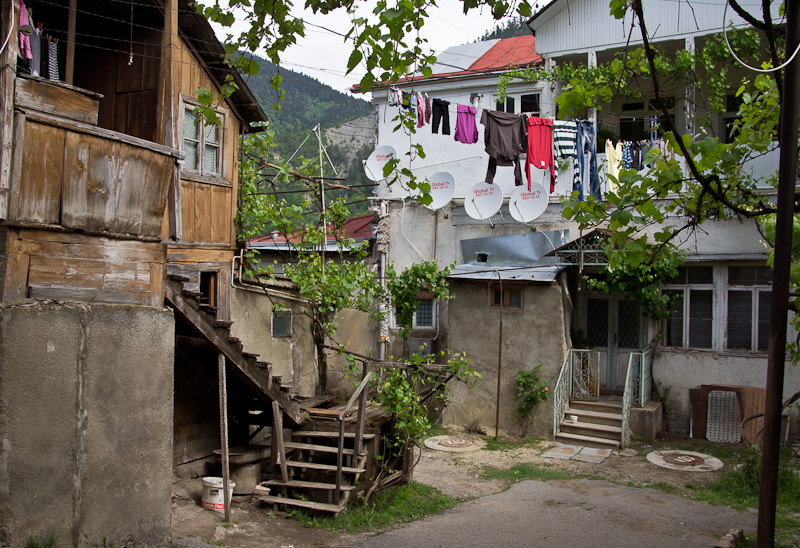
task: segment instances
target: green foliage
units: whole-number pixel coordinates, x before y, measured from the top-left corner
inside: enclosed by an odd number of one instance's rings
[[[479,39],[483,41],[531,35],[530,30],[526,24],[529,17],[525,16],[511,17],[504,23],[499,23],[492,31],[488,31]]]
[[[575,479],[577,476],[561,470],[551,469],[544,467],[539,467],[532,463],[519,463],[508,469],[500,469],[491,467],[487,467],[480,477],[486,479],[502,479],[514,481],[531,480],[549,481],[554,480]]]
[[[413,264],[398,274],[392,264],[387,270],[387,280],[386,284],[392,303],[395,308],[395,315],[398,325],[402,325],[399,335],[406,340],[411,336],[413,315],[419,303],[419,293],[424,290],[431,292],[435,300],[449,300],[448,288],[446,277],[453,269],[453,264],[439,270],[436,261],[424,260]]]
[[[418,443],[428,434],[432,427],[427,410],[419,396],[423,388],[432,393],[441,401],[445,401],[449,389],[446,383],[452,378],[472,386],[483,377],[469,366],[469,361],[464,354],[440,352],[438,356],[434,355],[411,355],[407,362],[408,366],[407,370],[395,369],[384,370],[378,382],[376,401],[394,417],[394,433],[387,441],[387,445],[394,455],[399,455],[407,448]],[[443,360],[446,356],[447,360],[445,367],[431,367],[438,357]]]
[[[308,527],[322,528],[333,532],[383,531],[397,524],[415,521],[425,516],[446,510],[456,505],[457,501],[434,488],[411,481],[410,485],[391,486],[376,495],[372,504],[366,505],[352,498],[346,511],[337,517],[323,516],[302,510],[293,510],[290,515]]]
[[[28,536],[25,542],[25,548],[56,548],[57,544],[57,536],[54,532],[49,534]],[[105,547],[105,538],[103,544]]]
[[[515,398],[516,406],[513,411],[514,418],[523,425],[525,430],[532,419],[540,402],[547,401],[550,394],[548,385],[540,380],[540,370],[543,364],[539,364],[530,371],[519,370],[514,379],[514,384],[516,391]]]

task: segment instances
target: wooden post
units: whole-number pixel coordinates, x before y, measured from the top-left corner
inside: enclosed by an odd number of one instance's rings
[[[221,451],[224,506],[224,522],[230,522],[230,504],[229,465],[228,442],[227,407],[226,380],[225,357],[221,352],[218,356],[219,382],[220,422]]]
[[[16,71],[16,63],[19,40],[15,32],[0,56],[0,112],[2,116],[2,123],[0,123],[0,218],[8,219],[8,205],[13,156],[14,132],[14,90]],[[16,23],[18,16],[18,3],[13,0],[1,0],[0,5],[0,19],[3,29],[7,31],[11,25]]]
[[[66,58],[65,69],[65,82],[70,85],[73,85],[74,77],[75,44],[76,24],[77,0],[70,0],[69,4],[68,19],[68,32]]]
[[[277,401],[272,401],[273,421],[273,426],[272,439],[273,453],[277,447],[277,450],[283,484],[287,484],[289,480],[285,448],[283,440],[282,413],[281,409]]]

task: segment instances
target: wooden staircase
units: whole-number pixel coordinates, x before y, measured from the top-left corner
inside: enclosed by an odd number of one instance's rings
[[[556,435],[556,441],[568,444],[599,448],[610,448],[615,449],[621,447],[622,431],[622,403],[603,401],[585,401],[570,399],[569,404],[565,411],[564,418]],[[573,423],[569,420],[571,416],[577,416],[577,421]]]
[[[308,421],[308,416],[290,396],[280,382],[280,377],[273,376],[271,366],[268,362],[258,360],[259,355],[245,352],[241,341],[230,334],[231,321],[218,320],[216,316],[216,308],[207,304],[201,303],[201,294],[191,282],[182,273],[169,273],[165,287],[165,297],[167,301],[182,318],[191,325],[210,343],[220,352],[224,354],[227,362],[233,369],[253,390],[258,397],[269,404],[276,402],[281,410],[295,425],[300,426]]]

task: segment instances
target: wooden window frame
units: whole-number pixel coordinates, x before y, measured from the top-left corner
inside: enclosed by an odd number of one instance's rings
[[[523,310],[524,306],[523,297],[523,286],[515,285],[510,285],[503,284],[502,292],[503,290],[502,308],[505,310]],[[489,297],[489,307],[495,309],[500,309],[501,305],[495,303],[495,292],[500,291],[499,284],[493,284],[490,286]],[[513,290],[519,292],[519,305],[510,305],[510,295]]]
[[[272,314],[271,327],[271,332],[272,338],[278,338],[283,339],[292,337],[292,314],[290,310],[273,310]],[[289,318],[288,323],[288,333],[284,335],[275,333],[275,320],[276,316],[280,316],[281,318],[285,315]]]
[[[432,293],[426,291],[419,294],[418,298],[419,302],[412,319],[412,329],[432,330],[437,328],[438,318],[438,308],[436,299],[434,299]],[[422,301],[430,301],[432,308],[432,325],[427,325],[421,326],[417,324],[417,312]],[[396,318],[394,306],[392,309],[392,327],[399,329],[404,327],[404,325],[398,323]]]
[[[225,108],[217,107],[215,111],[221,122],[216,128],[217,132],[217,173],[208,174],[204,170],[204,156],[206,145],[205,139],[206,133],[206,122],[201,116],[198,134],[198,155],[196,168],[187,168],[185,161],[181,167],[181,178],[225,186],[232,186],[232,184],[226,177],[227,168],[225,158],[228,112]],[[180,139],[180,150],[185,153],[186,149],[184,142],[185,138],[186,111],[191,110],[200,106],[196,98],[181,94],[179,127]]]

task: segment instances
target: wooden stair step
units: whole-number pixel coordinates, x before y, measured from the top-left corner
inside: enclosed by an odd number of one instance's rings
[[[239,338],[238,337],[230,336],[227,339],[229,343],[233,344],[241,342]]]
[[[201,311],[212,312],[217,312],[218,308],[215,306],[208,304],[204,303],[200,303],[199,307]]]
[[[577,422],[575,423],[565,422],[561,424],[561,428],[568,427],[578,429],[583,429],[592,430],[620,435],[622,431],[621,426],[616,426],[585,422]]]
[[[284,445],[287,450],[290,449],[313,451],[328,453],[338,454],[338,447],[297,442],[285,442]],[[344,455],[353,455],[353,449],[345,449],[342,450]]]
[[[341,414],[341,410],[322,408],[304,408],[308,413],[312,415],[326,417],[337,417]],[[353,408],[346,413],[345,416],[349,416],[353,414],[358,408]]]
[[[336,485],[332,483],[316,482],[296,480],[291,480],[285,483],[277,479],[273,479],[266,482],[268,486],[299,488],[303,488],[323,490],[336,490]],[[354,490],[356,486],[346,485],[341,486],[341,491],[350,491]]]
[[[305,468],[326,471],[330,471],[337,472],[337,466],[324,464],[289,460],[287,458],[286,465],[298,468]],[[345,473],[360,474],[365,472],[366,470],[362,468],[343,467],[342,470]]]
[[[336,397],[332,395],[319,395],[297,400],[301,409],[313,408],[317,408],[336,399]]]
[[[570,440],[566,442],[578,445],[594,444],[606,447],[620,448],[620,440],[614,440],[577,434],[563,433],[557,433],[556,437],[559,441],[564,440]]]
[[[304,430],[299,430],[292,432],[292,437],[307,437],[330,438],[339,438],[339,432]],[[364,433],[362,437],[363,440],[371,440],[375,438],[376,434],[372,433]],[[348,431],[344,435],[346,439],[354,439],[356,434]]]
[[[252,357],[252,358],[256,358],[260,357],[260,354],[247,352],[242,352],[242,355],[249,358]]]
[[[339,514],[345,507],[332,504],[323,503],[312,501],[278,497],[276,496],[268,495],[266,496],[259,496],[258,500],[268,504],[281,504],[302,507],[317,510],[331,512]]]
[[[609,420],[614,421],[616,420],[621,421],[622,419],[622,414],[592,411],[583,410],[579,409],[567,408],[565,411],[565,415],[575,415],[581,417],[585,417],[589,418]]]
[[[215,324],[216,327],[221,328],[229,328],[235,323],[231,320],[215,320],[214,324]]]

